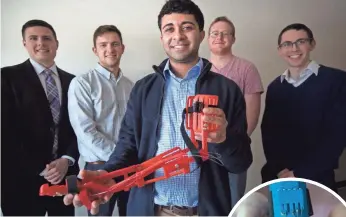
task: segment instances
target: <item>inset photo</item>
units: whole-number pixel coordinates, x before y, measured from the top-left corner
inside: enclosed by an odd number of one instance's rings
[[[233,208],[229,216],[232,217],[311,217],[346,217],[346,201],[335,192],[329,188],[319,183],[310,180],[298,178],[284,178],[267,182],[260,185],[248,192]]]

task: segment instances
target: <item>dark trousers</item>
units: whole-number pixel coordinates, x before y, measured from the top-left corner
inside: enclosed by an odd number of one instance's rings
[[[317,176],[316,178],[312,180],[315,181],[328,187],[335,192],[338,193],[337,187],[335,179],[335,174],[334,170],[329,170],[331,171],[326,171]]]
[[[325,171],[321,172],[311,179],[310,180],[317,182],[324,185],[337,193],[337,188],[335,178],[335,174],[334,170],[327,170],[329,171]],[[278,178],[275,170],[275,172],[274,172],[266,168],[269,168],[265,166],[264,166],[261,171],[262,179],[262,183],[264,183]],[[296,177],[299,178],[305,178],[303,177]]]
[[[12,181],[6,178],[2,179],[1,188],[1,208],[4,216],[42,216],[46,215],[46,211],[48,216],[74,216],[75,210],[73,205],[68,206],[64,205],[63,201],[63,197],[57,197],[39,196],[39,189],[41,185],[48,182],[41,177],[38,177],[24,180],[19,177],[13,176]]]
[[[247,171],[246,171],[239,174],[235,174],[231,173],[228,174],[231,193],[231,205],[232,209],[236,204],[244,195],[246,189],[247,177]]]
[[[99,210],[97,216],[112,216],[113,211],[115,206],[115,203],[117,203],[118,210],[119,212],[119,216],[126,216],[127,203],[129,194],[129,192],[122,191],[113,195],[111,199],[107,203],[103,204],[100,205]],[[94,171],[102,169],[103,164],[96,164],[86,163],[85,166],[85,170],[89,170]],[[92,217],[92,215],[88,210],[88,215]]]

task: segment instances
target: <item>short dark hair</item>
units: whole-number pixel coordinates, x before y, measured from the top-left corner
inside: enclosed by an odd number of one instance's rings
[[[34,19],[35,20],[30,20],[25,23],[22,27],[22,31],[21,29],[23,39],[25,39],[25,32],[27,28],[32,27],[38,26],[45,27],[51,30],[56,40],[57,38],[57,36],[55,31],[53,27],[48,23],[46,21]]]
[[[231,26],[232,30],[232,36],[235,36],[235,27],[232,21],[230,20],[225,16],[221,16],[216,18],[215,18],[211,24],[210,25],[208,32],[210,35],[210,30],[213,25],[218,22],[225,22],[229,24]]]
[[[120,39],[121,43],[123,43],[122,36],[121,32],[120,31],[116,26],[112,25],[101,25],[103,26],[99,26],[95,31],[93,37],[93,42],[95,47],[96,45],[96,41],[97,37],[98,37],[104,34],[104,33],[113,32],[117,34],[118,34],[118,35]]]
[[[161,10],[158,16],[158,26],[161,31],[162,18],[165,14],[166,15],[174,13],[189,14],[194,15],[194,16],[199,27],[199,30],[202,31],[204,30],[204,18],[203,14],[200,9],[195,3],[190,0],[168,0],[164,5]]]
[[[286,31],[293,30],[298,30],[296,31],[302,30],[306,32],[310,40],[311,41],[309,42],[314,41],[314,37],[312,32],[310,28],[309,29],[306,25],[299,23],[295,23],[291,24],[285,27],[280,33],[278,37],[278,45],[280,45],[281,44],[282,36]]]

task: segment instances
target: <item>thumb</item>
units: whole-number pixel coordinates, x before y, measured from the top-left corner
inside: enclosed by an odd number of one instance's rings
[[[96,177],[97,176],[99,176],[100,172],[98,171],[82,170],[81,170],[79,174],[79,175],[83,180],[87,181],[92,179]]]
[[[55,167],[56,163],[55,161],[50,162],[52,163],[46,164],[46,169],[49,170]]]

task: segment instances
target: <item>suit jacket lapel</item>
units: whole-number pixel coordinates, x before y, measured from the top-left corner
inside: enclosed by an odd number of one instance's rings
[[[50,107],[45,91],[37,74],[29,60],[28,60],[24,63],[25,69],[25,73],[23,73],[26,78],[26,82],[28,85],[28,91],[31,91],[33,95],[38,101],[38,108],[36,109],[42,109],[43,114],[45,115],[53,121],[53,116],[52,118]]]
[[[69,85],[69,81],[67,77],[66,77],[64,73],[61,69],[58,68],[57,67],[60,80],[61,86],[61,98],[60,115],[60,121],[66,115],[63,108],[67,108],[67,96]]]

